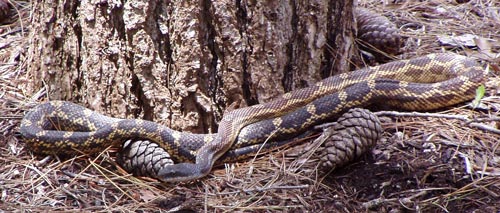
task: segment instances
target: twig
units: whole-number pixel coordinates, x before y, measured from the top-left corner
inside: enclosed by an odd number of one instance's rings
[[[412,112],[407,112],[387,111],[380,111],[378,112],[374,112],[375,115],[380,116],[404,117],[432,117],[437,118],[454,119],[463,121],[467,122],[469,120],[468,116],[462,115],[455,115],[436,113],[432,113]]]
[[[500,130],[482,123],[477,123],[480,122],[492,121],[496,121],[500,120],[500,118],[496,117],[492,118],[485,118],[469,119],[469,117],[464,115],[455,115],[435,113],[408,112],[386,111],[381,111],[379,112],[374,112],[375,115],[380,116],[404,117],[429,117],[449,119],[453,119],[463,121],[467,125],[484,131],[491,132],[496,134],[500,134]]]
[[[292,189],[302,189],[307,188],[310,186],[306,184],[307,185],[289,186],[278,186],[262,187],[258,187],[251,189],[241,189],[237,191],[228,192],[213,194],[215,193],[206,193],[211,196],[222,195],[229,195],[242,193],[261,192],[272,190],[281,189],[289,190]]]
[[[472,127],[478,128],[478,129],[491,132],[496,134],[500,134],[500,130],[484,124],[473,122],[469,123],[469,126]]]
[[[71,197],[72,197],[82,203],[83,207],[86,208],[90,205],[89,204],[79,196],[78,196],[75,194],[71,192],[67,189],[64,187],[60,187],[61,190]]]
[[[472,175],[472,167],[469,159],[465,154],[461,153],[459,153],[459,157],[460,155],[464,160],[465,167],[466,173],[470,175],[471,173]]]
[[[427,190],[424,190],[405,198],[393,198],[387,199],[383,198],[379,198],[372,200],[369,201],[362,204],[366,209],[372,209],[377,207],[384,203],[399,201],[403,204],[411,203],[413,198],[414,199],[427,194]]]

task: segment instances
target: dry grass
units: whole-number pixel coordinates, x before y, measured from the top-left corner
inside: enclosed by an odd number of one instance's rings
[[[267,155],[214,170],[209,177],[192,183],[162,184],[155,181],[133,177],[119,170],[113,160],[114,150],[107,151],[98,156],[78,156],[74,158],[63,160],[52,157],[33,156],[14,135],[24,111],[39,97],[43,95],[43,91],[28,98],[18,86],[28,80],[24,63],[27,44],[26,33],[29,29],[29,5],[22,2],[13,2],[21,15],[14,24],[0,26],[0,133],[0,211],[139,211],[177,210],[210,211],[322,211],[406,211],[469,212],[475,210],[482,212],[500,211],[500,134],[492,132],[499,127],[500,95],[500,79],[498,75],[499,57],[494,54],[500,51],[500,4],[493,1],[478,0],[463,4],[443,0],[423,1],[392,1],[360,0],[359,4],[383,13],[400,26],[403,34],[407,37],[406,50],[402,58],[442,51],[455,51],[481,58],[492,66],[483,103],[486,110],[472,110],[464,106],[460,106],[429,115],[381,115],[381,119],[386,132],[383,139],[367,157],[326,176],[318,173],[316,169],[317,162],[300,153],[307,144],[277,151]],[[480,48],[459,46],[452,47],[440,45],[437,37],[469,34],[479,36]]]

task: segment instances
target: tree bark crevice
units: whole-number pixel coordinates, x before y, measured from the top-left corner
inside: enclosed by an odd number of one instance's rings
[[[336,71],[348,69],[350,56],[353,50],[353,30],[352,0],[274,1],[206,1],[162,1],[158,0],[96,3],[85,1],[68,0],[57,2],[44,0],[34,2],[34,9],[32,19],[34,29],[30,35],[28,75],[34,80],[26,85],[25,91],[35,93],[46,87],[48,99],[60,99],[73,101],[105,114],[125,118],[141,118],[159,122],[178,130],[202,133],[216,131],[218,121],[228,107],[238,103],[240,107],[267,102],[286,92],[313,84],[322,78],[331,75]]]

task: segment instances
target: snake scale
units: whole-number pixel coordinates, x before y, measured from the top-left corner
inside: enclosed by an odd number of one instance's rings
[[[374,67],[369,67],[327,78],[309,87],[285,94],[271,102],[233,110],[225,114],[220,122],[217,135],[204,135],[179,132],[150,121],[134,119],[123,119],[111,118],[69,102],[59,101],[47,102],[36,107],[25,116],[21,123],[20,132],[33,152],[49,154],[73,154],[80,151],[90,153],[101,151],[106,145],[121,143],[128,138],[140,138],[153,141],[170,154],[176,164],[163,167],[158,173],[158,178],[163,181],[184,181],[196,179],[207,175],[216,161],[229,150],[260,143],[266,139],[277,140],[299,134],[314,125],[338,118],[349,109],[357,107],[365,107],[372,104],[381,104],[387,107],[408,110],[430,110],[456,104],[473,98],[477,87],[484,81],[486,71],[473,60],[467,57],[449,53],[429,55],[408,60],[397,61]]]

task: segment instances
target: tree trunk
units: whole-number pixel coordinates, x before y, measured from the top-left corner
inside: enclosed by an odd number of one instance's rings
[[[228,107],[242,107],[268,101],[280,94],[309,85],[337,72],[347,70],[353,50],[353,0],[309,1],[226,1],[165,1],[161,0],[141,1],[80,1],[72,0],[60,1],[44,0],[33,2],[33,22],[30,39],[28,75],[34,80],[27,83],[25,90],[34,95],[42,89],[50,100],[60,99],[70,100],[106,114],[118,117],[140,118],[157,121],[175,129],[196,132],[216,131],[217,122]]]

